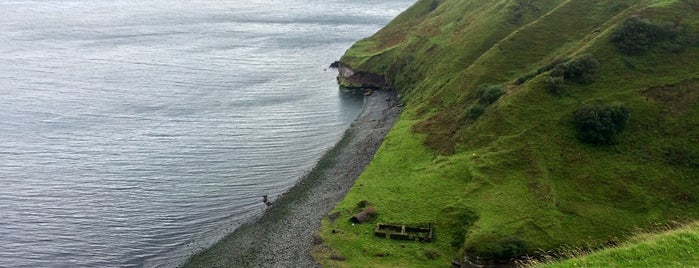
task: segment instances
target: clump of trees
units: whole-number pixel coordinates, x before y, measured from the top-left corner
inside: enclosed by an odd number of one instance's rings
[[[665,41],[671,41],[670,49],[673,50],[681,49],[682,45],[677,38],[677,32],[674,28],[672,23],[663,22],[661,23],[654,23],[647,19],[636,16],[626,19],[611,35],[611,41],[617,48],[621,52],[628,55],[640,55],[661,43]]]
[[[579,108],[574,112],[574,122],[578,138],[582,142],[599,145],[604,145],[615,144],[617,135],[624,129],[629,118],[629,111],[623,104],[614,104],[610,105],[606,104],[599,104],[597,105],[586,105]]]
[[[570,61],[556,65],[549,73],[549,77],[544,80],[545,87],[550,93],[559,94],[563,92],[567,86],[565,85],[568,81],[580,84],[587,84],[594,81],[594,77],[599,67],[599,62],[592,54],[585,54]]]
[[[597,71],[599,66],[599,62],[592,54],[586,54],[564,64],[559,65],[556,69],[560,68],[559,72],[563,75],[564,78],[577,83],[585,84],[590,83],[594,80],[594,76]],[[555,70],[551,72],[555,72]]]

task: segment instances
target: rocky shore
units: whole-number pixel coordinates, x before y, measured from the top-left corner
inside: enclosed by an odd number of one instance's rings
[[[233,233],[212,247],[192,257],[185,267],[317,267],[310,254],[313,237],[319,228],[321,220],[344,196],[371,160],[401,111],[400,101],[395,91],[377,91],[365,98],[363,111],[347,131],[341,141],[321,158],[316,167],[295,186],[275,201],[260,218],[239,228]]]

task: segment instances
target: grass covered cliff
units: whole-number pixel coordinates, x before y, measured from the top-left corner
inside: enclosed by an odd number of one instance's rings
[[[442,266],[454,259],[462,259],[463,254],[480,259],[502,259],[544,251],[554,252],[566,248],[595,248],[621,242],[637,231],[672,222],[688,222],[699,218],[699,15],[699,1],[683,0],[420,0],[379,32],[355,44],[341,59],[341,65],[352,72],[340,77],[341,83],[361,87],[362,77],[383,80],[399,91],[407,107],[360,178],[323,224],[314,257],[323,265],[345,267]],[[376,222],[434,225],[436,237],[435,243],[400,242],[373,237]],[[373,223],[356,225],[346,220],[360,209],[358,204],[374,206],[379,216]]]
[[[606,248],[598,251],[581,254],[580,252],[570,251],[571,258],[552,262],[537,262],[535,265],[546,268],[581,267],[695,267],[699,265],[699,224],[693,223],[678,229],[670,229],[659,234],[649,233],[641,233],[632,237],[628,241],[614,247]]]

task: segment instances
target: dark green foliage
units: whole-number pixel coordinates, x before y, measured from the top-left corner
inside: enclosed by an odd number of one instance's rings
[[[430,4],[429,10],[432,11],[434,11],[438,6],[439,5],[439,1],[437,0],[432,0]]]
[[[549,74],[552,77],[564,77],[566,68],[565,69],[565,64],[560,64],[553,68]]]
[[[639,55],[650,49],[659,43],[663,41],[675,38],[676,34],[671,24],[667,23],[654,23],[646,19],[635,16],[627,19],[612,33],[611,40],[616,47],[623,53],[629,55]]]
[[[468,117],[475,120],[481,116],[485,112],[485,108],[499,99],[503,94],[504,96],[505,91],[502,87],[494,85],[480,85],[477,90],[476,93],[478,97],[478,102],[469,108],[468,113]]]
[[[503,94],[504,96],[505,91],[502,87],[498,86],[490,85],[485,85],[479,87],[477,92],[479,96],[480,97],[479,102],[486,105],[491,104],[498,100]]]
[[[545,78],[544,83],[545,89],[552,94],[561,94],[566,88],[566,82],[573,82],[581,84],[587,84],[593,81],[599,67],[599,63],[593,55],[589,54],[585,54],[570,61],[565,63],[561,63],[550,69],[549,77]]]
[[[486,244],[482,252],[476,253],[482,258],[489,259],[504,260],[508,260],[512,258],[519,257],[525,254],[526,252],[527,245],[526,241],[519,237],[515,236],[508,236],[502,238],[498,241]]]
[[[563,76],[548,76],[544,81],[545,86],[547,91],[553,94],[558,94],[556,95],[563,93],[566,87],[565,82]]]
[[[577,109],[574,113],[574,121],[576,129],[578,133],[578,138],[583,142],[600,145],[609,144],[614,144],[616,141],[616,136],[624,129],[629,117],[629,112],[627,108],[619,103],[612,105],[587,105]]]
[[[586,84],[592,82],[595,75],[599,66],[599,62],[593,55],[589,54],[585,54],[561,66],[563,73],[564,78],[574,82]],[[553,74],[553,73],[558,72],[557,67],[552,70],[552,75],[553,76],[557,76]]]
[[[470,108],[468,112],[468,114],[469,118],[474,119],[474,120],[478,118],[483,114],[485,110],[485,106],[478,104],[476,104]]]

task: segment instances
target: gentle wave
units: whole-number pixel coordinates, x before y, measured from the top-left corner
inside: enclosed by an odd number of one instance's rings
[[[260,197],[267,194],[273,200],[294,184],[341,135],[362,107],[362,97],[338,92],[334,72],[326,67],[356,40],[368,36],[413,2],[408,0],[377,1],[363,0],[286,0],[172,1],[12,0],[0,2],[0,135],[0,247],[0,267],[107,267],[176,266],[196,251],[206,247],[265,210]]]

